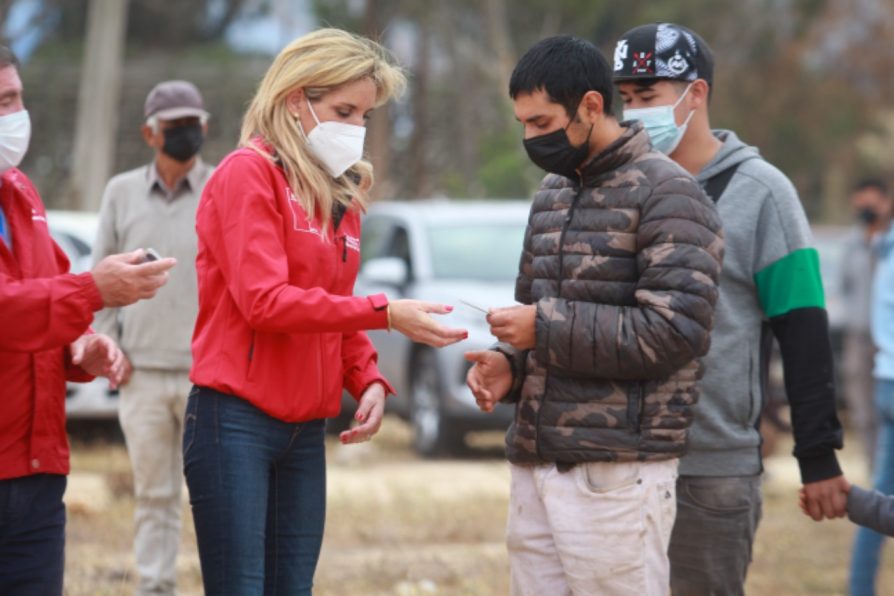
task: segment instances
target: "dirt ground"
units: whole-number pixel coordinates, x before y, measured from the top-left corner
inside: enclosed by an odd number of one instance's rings
[[[381,434],[371,443],[347,447],[332,441],[328,446],[328,473],[329,493],[326,535],[316,578],[315,595],[498,595],[508,593],[507,562],[503,539],[508,493],[508,471],[502,457],[500,434],[472,436],[470,454],[462,460],[424,461],[412,455],[408,426],[396,418],[387,418]],[[133,506],[131,472],[122,442],[75,439],[68,493],[69,514],[65,589],[67,596],[132,594],[136,577],[131,547]],[[764,517],[759,530],[746,591],[756,595],[795,595],[844,594],[854,526],[843,520],[818,524],[801,515],[796,503],[798,477],[789,442],[783,441],[767,463]],[[178,568],[178,594],[201,594],[201,576],[188,503],[184,497],[184,522]],[[849,445],[841,460],[852,481],[865,483],[866,474],[857,445]],[[894,552],[886,552],[879,594],[894,593]]]

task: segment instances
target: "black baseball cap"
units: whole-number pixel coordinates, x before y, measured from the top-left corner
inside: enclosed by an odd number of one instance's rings
[[[684,81],[705,80],[710,86],[713,82],[713,72],[714,62],[713,53],[705,41],[696,33],[685,27],[670,23],[655,23],[636,27],[623,34],[617,43],[614,54],[614,69],[613,82],[618,82],[648,79],[667,79]]]

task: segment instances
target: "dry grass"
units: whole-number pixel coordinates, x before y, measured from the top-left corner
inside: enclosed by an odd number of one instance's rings
[[[329,444],[329,504],[326,535],[314,592],[320,595],[487,595],[508,593],[507,563],[503,539],[509,474],[499,453],[500,437],[493,435],[476,436],[476,449],[469,459],[432,462],[422,461],[411,455],[407,426],[395,419],[388,419],[381,435],[373,443],[350,447]],[[73,450],[73,475],[70,482],[66,590],[68,596],[132,594],[135,582],[131,545],[133,504],[129,466],[123,445],[118,443],[76,444]],[[791,446],[783,443],[768,464],[764,512],[748,584],[749,595],[844,594],[853,526],[845,521],[815,523],[804,517],[796,507],[797,475],[793,459],[786,455]],[[200,572],[188,505],[184,503],[183,541],[178,562],[180,595],[201,594]],[[878,593],[894,593],[894,556],[889,551]],[[852,479],[862,481],[865,477],[855,449],[844,452],[844,465]]]

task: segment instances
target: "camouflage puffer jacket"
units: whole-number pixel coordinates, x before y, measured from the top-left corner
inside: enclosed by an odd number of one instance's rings
[[[625,123],[625,134],[582,168],[581,184],[557,175],[547,175],[532,204],[516,288],[516,299],[523,304],[537,304],[535,349],[522,353],[514,352],[517,384],[506,401],[517,401],[515,418],[507,434],[508,459],[515,463],[659,460],[679,457],[685,452],[700,375],[698,358],[707,352],[723,252],[721,224],[715,208],[692,177],[664,155],[652,150],[647,135],[639,123]]]

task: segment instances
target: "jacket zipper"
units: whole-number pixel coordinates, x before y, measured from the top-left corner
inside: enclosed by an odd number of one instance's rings
[[[564,240],[570,224],[573,218],[575,208],[583,191],[583,187],[582,176],[580,176],[578,190],[572,202],[564,219],[559,241],[557,298],[561,298],[561,294],[562,284],[564,280],[564,269],[563,265],[564,257]],[[541,414],[548,399],[550,380],[550,375],[548,363],[544,363],[545,372],[546,377],[544,383],[544,392],[543,401],[537,411],[536,417],[535,428],[536,437],[535,444],[537,459],[543,461],[541,445]],[[549,335],[547,338],[547,345],[549,345]]]

